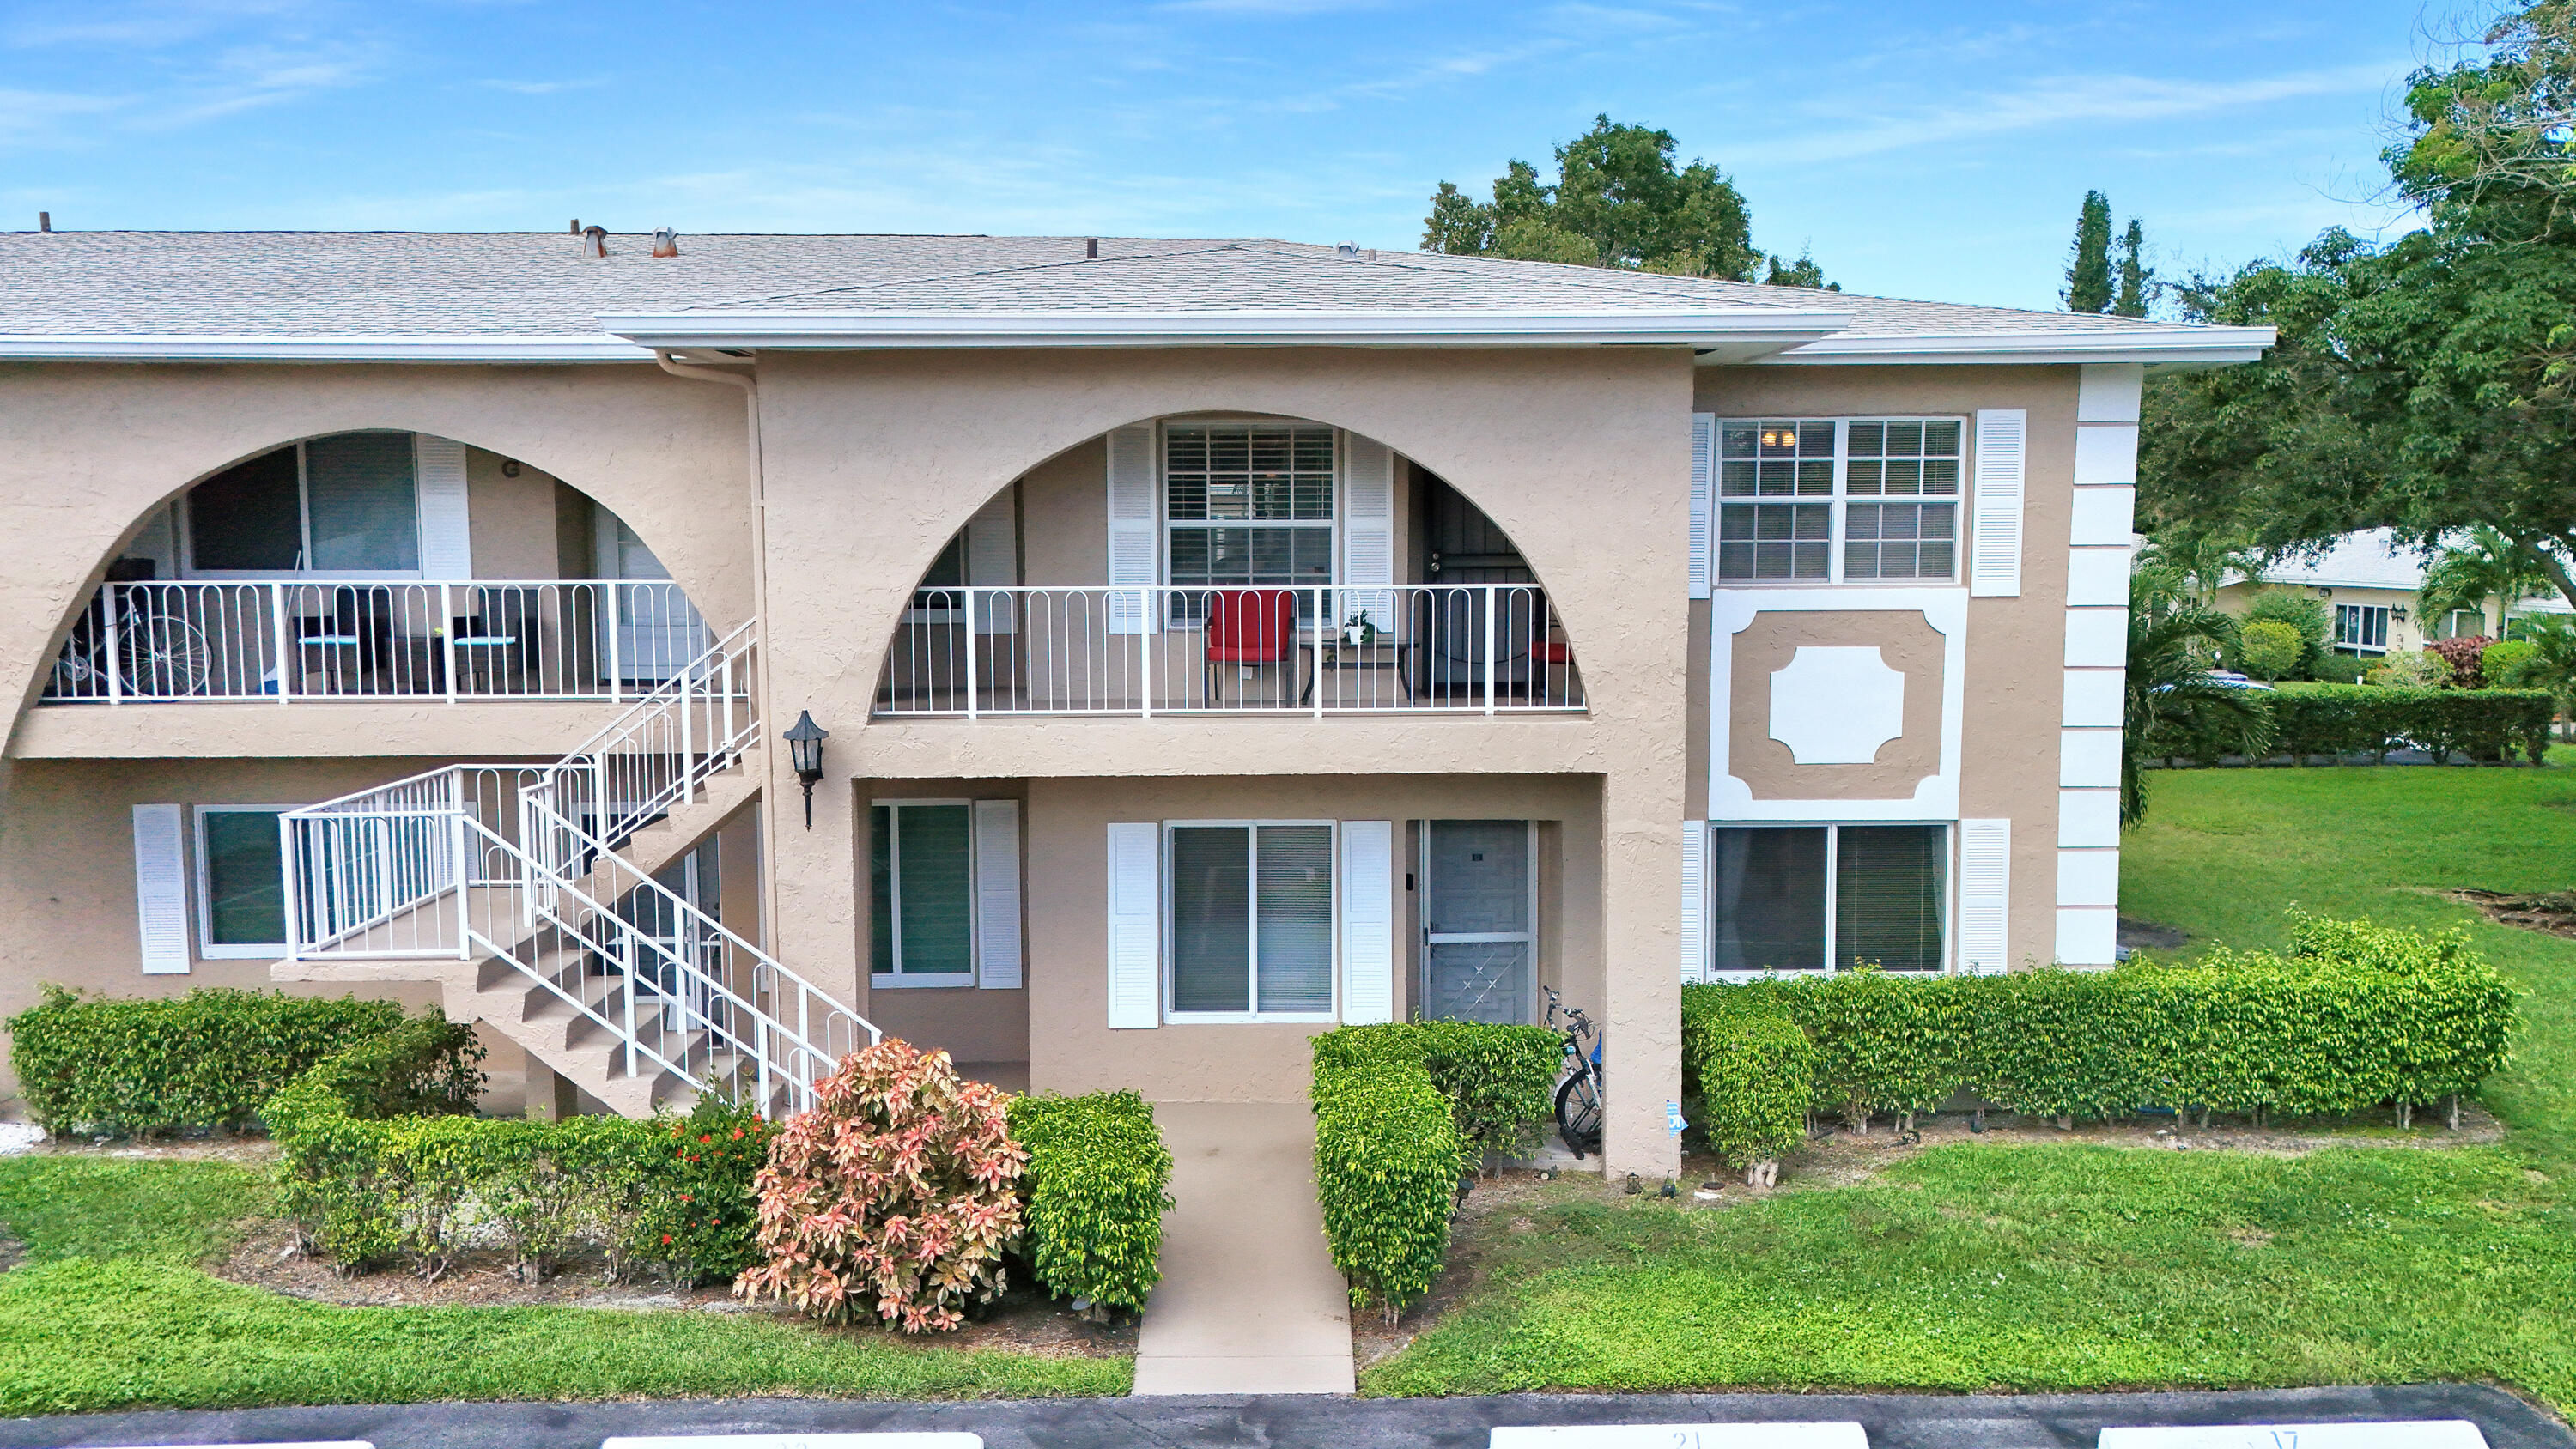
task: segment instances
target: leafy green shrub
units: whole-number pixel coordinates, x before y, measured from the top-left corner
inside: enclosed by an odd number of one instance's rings
[[[2239,632],[2238,650],[2240,665],[2244,672],[2257,679],[2274,680],[2290,677],[2305,660],[2305,642],[2291,625],[2272,620],[2258,620],[2246,623]]]
[[[398,1149],[392,1116],[403,1110],[469,1112],[483,1080],[474,1065],[482,1054],[469,1025],[448,1022],[432,1008],[390,1032],[319,1062],[268,1101],[261,1111],[279,1145],[278,1180],[282,1202],[307,1247],[352,1270],[387,1260],[425,1233],[434,1258],[447,1237],[436,1172],[416,1209],[408,1179],[419,1160],[443,1154],[445,1138],[417,1153]],[[424,1269],[444,1269],[441,1258]]]
[[[2327,653],[2308,663],[2307,671],[2310,678],[2319,682],[2352,685],[2361,684],[2367,672],[2368,662],[2356,656],[2336,653]]]
[[[1766,1166],[1806,1139],[1806,1114],[1818,1070],[1817,1055],[1806,1032],[1779,1009],[1777,999],[1759,989],[1686,993],[1683,1015],[1684,1074],[1701,1099],[1708,1139],[1719,1157],[1746,1171],[1749,1183],[1766,1176]]]
[[[32,1119],[52,1133],[159,1134],[210,1127],[238,1131],[258,1125],[262,1104],[322,1059],[360,1040],[389,1033],[403,1023],[402,1007],[393,1002],[291,997],[278,993],[200,988],[174,998],[116,999],[83,996],[48,984],[36,1005],[7,1020],[13,1066]]]
[[[1858,987],[1837,976],[1685,988],[1684,1031],[1742,1008],[1775,1012],[1800,1025],[1816,1045],[1810,1102],[1820,1110],[1896,1109],[1966,1090],[2004,1108],[2043,1116],[2104,1118],[2151,1106],[2312,1115],[2347,1114],[2387,1100],[2404,1105],[2469,1093],[2505,1063],[2516,1011],[2514,991],[2458,932],[2436,935],[2293,913],[2291,953],[2213,951],[2189,965],[2142,961],[2104,972],[2042,971],[1916,979],[1873,973]],[[1878,994],[1911,1003],[1902,1011],[1876,1003]]]
[[[1474,1162],[1489,1152],[1509,1154],[1531,1145],[1537,1128],[1552,1116],[1552,1092],[1563,1053],[1560,1037],[1543,1027],[1450,1021],[1423,1021],[1337,1028],[1313,1039],[1316,1072],[1377,1058],[1420,1061],[1434,1085],[1451,1103],[1457,1137]]]
[[[1018,1186],[1028,1155],[1008,1134],[1003,1096],[988,1084],[960,1079],[946,1051],[919,1052],[903,1041],[888,1037],[845,1058],[836,1073],[816,1085],[815,1105],[786,1119],[757,1178],[759,1243],[764,1261],[739,1275],[734,1291],[748,1300],[766,1294],[829,1324],[872,1316],[909,1334],[961,1327],[966,1309],[997,1299],[1007,1283],[1002,1254],[1024,1230]]]
[[[1054,1294],[1115,1311],[1140,1311],[1158,1278],[1162,1215],[1173,1204],[1168,1191],[1173,1162],[1155,1123],[1151,1106],[1132,1091],[1072,1096],[1019,1096],[1007,1105],[1010,1132],[1030,1154],[1023,1178],[1028,1233],[1036,1278]]]
[[[1458,1135],[1453,1105],[1434,1083],[1422,1059],[1403,1049],[1354,1049],[1335,1032],[1316,1037],[1312,1099],[1317,1118],[1315,1164],[1319,1199],[1334,1263],[1349,1282],[1355,1307],[1373,1295],[1382,1301],[1390,1318],[1427,1292],[1445,1257],[1451,1212],[1471,1151]]]
[[[2489,644],[2480,656],[2480,668],[2488,687],[2500,689],[2529,689],[2546,687],[2538,646],[2527,639],[2508,639]]]
[[[2510,761],[2517,750],[2537,764],[2543,757],[2557,700],[2545,690],[2457,690],[2335,685],[2323,685],[2265,696],[2277,734],[2275,750],[2299,760],[2363,753],[2384,757],[2388,751],[2417,745],[2446,759],[2454,752],[2478,761]],[[2157,753],[2204,761],[2217,759],[2221,751],[2206,741],[2160,738],[2153,747]]]
[[[2243,624],[2272,623],[2288,626],[2299,639],[2300,655],[2295,668],[2301,673],[2312,673],[2327,656],[2330,619],[2324,603],[2292,589],[2263,588],[2254,595],[2242,617]],[[2240,627],[2239,646],[2243,643]]]
[[[639,1165],[642,1185],[634,1232],[634,1253],[686,1284],[732,1279],[761,1260],[754,1181],[767,1162],[777,1128],[755,1109],[711,1094],[701,1097],[686,1118],[657,1120]]]
[[[2451,664],[2439,653],[2427,650],[2412,652],[2391,652],[2365,673],[2364,682],[2372,686],[2399,689],[2433,690],[2442,688],[2452,682]]]

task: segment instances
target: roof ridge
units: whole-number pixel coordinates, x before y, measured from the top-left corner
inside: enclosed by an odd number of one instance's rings
[[[1129,252],[1117,256],[1081,257],[1006,265],[975,267],[825,287],[786,291],[739,298],[696,302],[681,310],[732,308],[756,303],[864,292],[977,277],[991,277],[1045,271],[1068,266],[1096,265],[1101,262],[1138,260],[1212,253],[1229,250],[1249,250],[1240,242],[1220,241],[1206,244],[1184,246],[1162,252]]]

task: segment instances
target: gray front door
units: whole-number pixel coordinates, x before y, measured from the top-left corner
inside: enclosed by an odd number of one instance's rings
[[[1530,822],[1523,820],[1435,820],[1426,822],[1423,845],[1424,1014],[1430,1018],[1518,1024],[1532,1022],[1534,948]]]

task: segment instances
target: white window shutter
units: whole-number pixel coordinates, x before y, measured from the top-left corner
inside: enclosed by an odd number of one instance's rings
[[[1332,623],[1337,623],[1365,611],[1383,630],[1393,631],[1397,625],[1393,591],[1375,586],[1394,584],[1394,455],[1385,444],[1347,431],[1343,436],[1341,520],[1342,538],[1341,582],[1345,587],[1337,602]]]
[[[1159,580],[1158,513],[1159,474],[1156,427],[1149,423],[1113,429],[1107,438],[1107,583],[1112,590],[1137,589],[1135,594],[1112,593],[1108,601],[1108,623],[1111,634],[1154,633],[1159,613],[1150,590]]]
[[[972,587],[1011,586],[1020,583],[1015,490],[1008,487],[973,516],[967,525],[966,582]],[[975,632],[989,635],[1015,633],[1017,608],[1013,595],[977,596]]]
[[[1970,594],[1977,597],[2018,597],[2021,591],[2023,521],[2026,491],[2026,412],[2022,410],[1981,410],[1976,413],[1970,565]]]
[[[414,435],[415,468],[422,577],[430,581],[462,581],[473,579],[466,444],[426,435]]]
[[[1161,989],[1161,827],[1154,822],[1107,824],[1107,1025],[1112,1029],[1158,1027]]]
[[[1395,1020],[1394,949],[1395,922],[1392,883],[1392,821],[1343,821],[1339,828],[1342,854],[1340,892],[1343,977],[1341,1021],[1347,1024],[1382,1024]]]
[[[2011,822],[2007,819],[1960,820],[1959,968],[1965,972],[1993,975],[2008,970],[2008,926]]]
[[[1716,415],[1703,413],[1692,416],[1692,450],[1689,504],[1689,598],[1710,598],[1713,567],[1715,489]]]
[[[983,989],[1020,989],[1023,985],[1020,831],[1020,806],[1017,800],[979,800],[972,807],[977,975]]]
[[[183,806],[176,804],[145,804],[132,807],[141,970],[145,974],[187,974],[191,966]]]
[[[1684,821],[1682,843],[1681,980],[1687,983],[1706,980],[1709,951],[1707,923],[1708,884],[1707,869],[1708,826],[1706,821]]]

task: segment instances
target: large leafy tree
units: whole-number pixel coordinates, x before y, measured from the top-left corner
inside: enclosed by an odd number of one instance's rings
[[[1528,161],[1512,160],[1481,203],[1447,180],[1433,193],[1423,241],[1426,250],[1814,287],[1826,286],[1820,268],[1804,254],[1793,262],[1753,247],[1747,203],[1728,177],[1704,160],[1678,165],[1676,139],[1666,131],[1613,122],[1603,113],[1589,131],[1553,149],[1558,178],[1548,183]]]
[[[2479,57],[2410,78],[2408,134],[2384,154],[2397,190],[2423,208],[2429,225],[2381,248],[2331,230],[2289,262],[2256,264],[2222,279],[2197,278],[2181,291],[2185,313],[2202,320],[2276,325],[2281,343],[2260,365],[2158,380],[2149,393],[2141,499],[2153,524],[2193,531],[2241,530],[2271,552],[2315,544],[2346,530],[2384,525],[2430,553],[2451,533],[2484,524],[2573,603],[2576,583],[2565,560],[2576,556],[2576,323],[2576,177],[2566,129],[2576,88],[2576,0],[2545,0],[2500,22]]]

